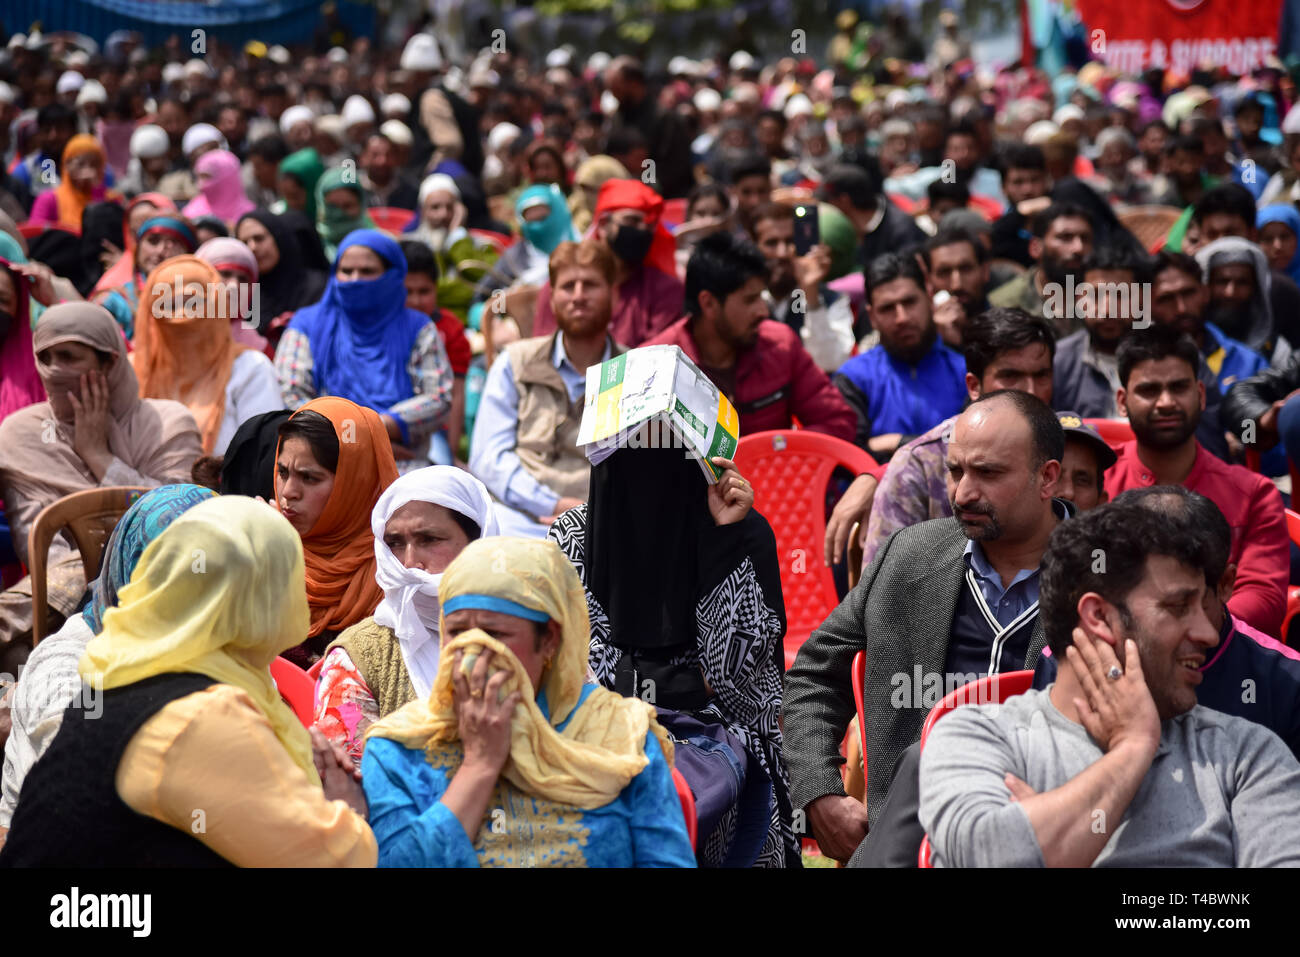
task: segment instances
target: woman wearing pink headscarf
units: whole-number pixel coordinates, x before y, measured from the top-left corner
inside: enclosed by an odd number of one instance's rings
[[[215,216],[232,228],[237,220],[255,207],[245,194],[241,178],[241,167],[237,156],[225,150],[212,150],[199,157],[195,164],[200,194],[183,208],[183,215],[192,220],[205,216]]]
[[[259,272],[256,259],[247,245],[232,237],[219,237],[208,240],[197,249],[195,255],[219,272],[228,295],[228,304],[232,335],[236,342],[262,352],[267,352],[268,341],[257,332],[261,297],[256,294]]]

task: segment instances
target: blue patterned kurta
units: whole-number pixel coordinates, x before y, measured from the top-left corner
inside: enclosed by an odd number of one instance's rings
[[[378,842],[380,867],[695,867],[695,862],[670,769],[654,733],[648,733],[645,747],[649,763],[613,802],[593,810],[583,810],[526,795],[502,777],[497,782],[483,824],[472,843],[458,819],[440,800],[459,762],[442,766],[431,765],[422,751],[407,748],[395,741],[376,736],[368,741],[363,759],[364,786],[369,807],[369,821]],[[548,714],[544,692],[536,701],[543,714]],[[586,685],[576,710],[596,686]],[[570,717],[556,729],[563,730]]]

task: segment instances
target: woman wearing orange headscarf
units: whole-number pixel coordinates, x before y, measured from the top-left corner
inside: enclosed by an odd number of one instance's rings
[[[104,182],[106,159],[104,150],[96,138],[88,134],[78,134],[70,139],[64,149],[60,164],[60,180],[57,188],[39,196],[33,204],[30,219],[35,222],[47,222],[79,232],[81,227],[82,213],[88,204],[106,199],[116,199],[118,195],[107,192]]]
[[[377,412],[336,396],[311,400],[280,426],[275,479],[276,506],[301,535],[306,566],[306,585],[311,618],[308,640],[283,655],[303,667],[309,667],[344,629],[372,615],[385,595],[376,580],[376,559],[370,516],[378,498],[399,475],[386,428]]]
[[[223,454],[240,424],[256,415],[284,408],[274,367],[266,355],[236,342],[231,333],[230,301],[219,273],[209,264],[191,255],[169,258],[151,272],[142,287],[134,324],[135,348],[130,358],[139,380],[141,398],[166,398],[181,402],[191,411],[199,427],[205,454]]]

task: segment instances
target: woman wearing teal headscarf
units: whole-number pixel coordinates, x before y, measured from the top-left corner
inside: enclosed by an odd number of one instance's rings
[[[306,148],[290,154],[279,164],[277,187],[282,199],[271,206],[271,211],[278,214],[290,210],[303,213],[311,222],[316,222],[318,209],[317,198],[317,187],[326,170],[318,152],[313,148]]]
[[[576,241],[580,238],[573,226],[566,198],[557,185],[540,184],[527,187],[520,195],[515,206],[516,217],[520,226],[521,240],[508,248],[490,272],[479,283],[475,292],[475,303],[469,314],[470,327],[480,329],[481,315],[485,304],[496,289],[508,289],[516,284],[540,286],[548,280],[549,256],[562,241]]]
[[[338,246],[347,235],[355,230],[376,228],[367,211],[365,191],[359,182],[355,168],[336,167],[325,171],[316,185],[317,227],[327,259],[332,262],[336,255]]]

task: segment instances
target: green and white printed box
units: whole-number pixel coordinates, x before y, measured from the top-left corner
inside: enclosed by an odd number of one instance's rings
[[[656,421],[666,424],[684,447],[697,459],[710,485],[716,482],[722,472],[709,461],[715,456],[733,458],[738,442],[738,416],[733,405],[710,380],[675,344],[639,347],[588,369],[583,414],[577,441],[595,465],[607,457],[645,423]]]

